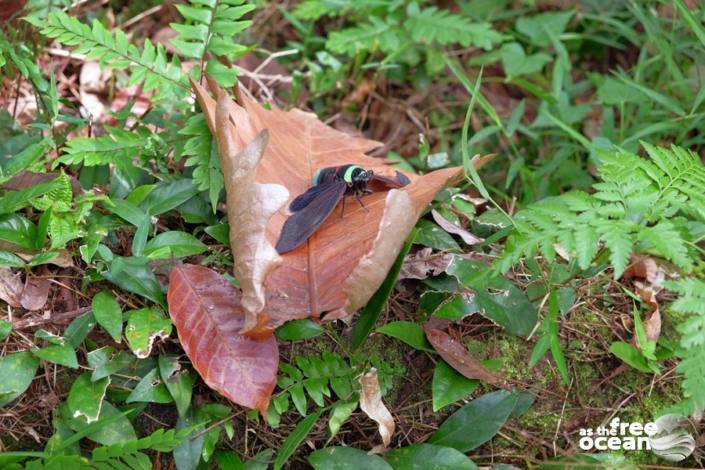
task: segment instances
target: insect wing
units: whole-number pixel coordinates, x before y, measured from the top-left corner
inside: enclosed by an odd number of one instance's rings
[[[330,183],[329,184],[325,184],[314,186],[310,188],[305,192],[295,198],[290,204],[289,209],[291,212],[295,212],[299,211],[303,209],[307,206],[321,193],[329,189]]]
[[[344,195],[347,186],[343,181],[328,184],[320,185],[314,188],[320,188],[305,206],[292,214],[286,221],[283,226],[281,234],[276,246],[276,250],[281,254],[288,252],[298,247],[310,237],[330,215],[340,200]]]
[[[391,188],[397,188],[402,187],[407,185],[411,182],[409,178],[404,174],[398,171],[396,171],[395,179],[391,178],[381,175],[375,173],[372,178],[373,181],[378,181],[382,183]]]

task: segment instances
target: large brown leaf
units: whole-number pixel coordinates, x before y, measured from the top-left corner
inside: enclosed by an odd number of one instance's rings
[[[245,318],[240,302],[240,292],[217,273],[205,267],[193,265],[181,265],[173,268],[170,275],[167,298],[171,317],[176,327],[180,342],[193,365],[207,384],[237,404],[265,412],[275,385],[279,356],[276,341],[273,337],[262,340],[256,340],[240,335]]]
[[[284,222],[288,216],[287,208],[290,201],[310,187],[314,172],[319,168],[353,163],[387,176],[393,176],[395,171],[379,159],[364,154],[381,143],[344,134],[324,124],[313,115],[296,109],[286,112],[272,106],[269,110],[241,92],[238,97],[241,104],[236,104],[221,90],[216,89],[217,101],[210,97],[203,87],[193,82],[197,98],[218,141],[228,200],[228,213],[231,229],[230,238],[236,263],[235,274],[243,289],[243,306],[248,316],[246,329],[257,335],[257,324],[262,325],[265,319],[270,330],[290,319],[319,317],[325,312],[328,319],[348,317],[365,304],[381,283],[400,250],[404,240],[420,215],[437,192],[459,176],[460,168],[439,170],[423,176],[408,174],[411,184],[399,190],[379,191],[364,198],[364,209],[354,202],[346,204],[344,218],[340,206],[304,245],[280,257],[274,249]],[[262,154],[246,148],[249,143],[261,150],[265,130],[269,141]]]

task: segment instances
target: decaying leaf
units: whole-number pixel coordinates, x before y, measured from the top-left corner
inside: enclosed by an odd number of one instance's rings
[[[644,319],[643,324],[647,339],[654,342],[658,341],[660,335],[662,322],[659,305],[656,296],[663,288],[663,284],[666,278],[666,272],[654,259],[648,256],[632,255],[630,260],[630,264],[623,274],[623,279],[640,278],[647,282],[634,281],[634,286],[641,297],[649,306],[650,313]]]
[[[426,322],[423,326],[427,338],[434,348],[449,365],[464,376],[470,379],[476,379],[502,387],[504,381],[481,365],[470,353],[464,345],[453,339],[450,335]]]
[[[314,172],[320,168],[352,163],[393,178],[396,170],[365,153],[382,144],[345,134],[325,125],[314,116],[296,109],[288,112],[276,108],[266,109],[243,93],[238,96],[240,105],[226,98],[222,90],[216,90],[219,100],[217,104],[199,84],[193,83],[197,98],[218,141],[227,190],[231,245],[242,252],[234,252],[237,267],[235,274],[243,288],[243,306],[248,316],[247,329],[257,324],[269,331],[288,320],[311,317],[341,318],[349,315],[367,302],[384,278],[417,218],[439,190],[459,177],[460,168],[439,170],[420,177],[409,173],[411,184],[399,190],[377,191],[364,198],[365,209],[356,204],[347,204],[343,218],[339,207],[304,245],[281,256],[275,256],[273,250],[288,214],[288,202],[310,187]],[[269,141],[260,160],[252,167],[239,161],[242,152],[265,128],[269,131]],[[236,174],[244,164],[249,184],[235,184]],[[274,194],[263,212],[259,198],[263,194]],[[261,230],[255,232],[240,228],[249,225]],[[260,204],[260,209],[247,212],[254,204]],[[265,221],[267,226],[263,234],[261,228]],[[247,333],[255,336],[259,333],[252,330]]]
[[[444,217],[434,209],[431,212],[433,217],[437,224],[447,232],[453,234],[460,236],[464,243],[470,246],[481,243],[485,240],[474,235],[468,231],[456,225]]]
[[[170,314],[177,331],[180,342],[195,368],[208,385],[234,402],[243,406],[265,411],[276,382],[279,355],[276,341],[273,336],[263,340],[254,340],[239,334],[246,319],[241,304],[241,294],[220,275],[205,267],[192,265],[180,265],[171,270],[167,298]]]
[[[433,253],[433,248],[426,247],[413,254],[408,256],[405,260],[399,275],[399,279],[425,279],[430,275],[436,276],[445,272],[453,260],[453,255],[449,253]]]
[[[359,380],[361,385],[360,408],[366,415],[378,423],[378,428],[383,441],[384,446],[388,447],[395,429],[395,423],[391,414],[382,401],[381,392],[378,380],[377,370],[373,367],[370,371],[362,375]]]
[[[7,303],[10,307],[18,308],[22,306],[20,299],[24,288],[20,278],[21,274],[19,273],[14,273],[12,269],[4,266],[0,266],[0,299]]]
[[[49,279],[31,276],[27,276],[20,300],[22,307],[28,310],[39,310],[44,307],[48,298],[50,283]],[[48,274],[48,269],[43,271]]]

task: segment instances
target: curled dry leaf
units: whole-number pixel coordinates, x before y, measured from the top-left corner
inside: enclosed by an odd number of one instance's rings
[[[666,276],[665,270],[652,258],[647,256],[633,255],[630,260],[630,264],[623,274],[624,279],[638,278],[646,280],[646,283],[635,281],[634,284],[638,293],[641,297],[649,306],[650,312],[643,322],[644,329],[648,340],[655,342],[659,340],[662,323],[659,306],[656,296],[662,289]]]
[[[271,254],[288,214],[288,202],[311,186],[312,177],[318,168],[352,163],[393,178],[396,170],[365,153],[381,145],[377,142],[348,135],[327,126],[311,114],[296,109],[286,112],[275,108],[267,109],[241,92],[238,105],[226,98],[222,90],[215,91],[220,96],[218,105],[195,81],[193,86],[208,123],[218,140],[228,199],[231,245],[244,253],[234,252],[237,268],[235,274],[243,287],[243,298],[249,299],[243,306],[249,315],[248,326],[263,324],[262,317],[267,319],[265,330],[270,330],[289,320],[329,314],[325,318],[344,318],[366,303],[381,283],[402,247],[404,239],[420,214],[439,190],[459,177],[460,168],[439,170],[421,177],[409,174],[410,184],[399,190],[379,191],[364,197],[364,209],[355,204],[348,204],[343,218],[339,207],[302,246],[281,256]],[[240,168],[239,155],[265,128],[269,133],[269,141],[260,160],[249,173],[250,185],[234,185],[235,174]],[[266,185],[277,196],[267,204],[268,211],[279,205],[270,216],[262,212],[249,214],[232,203],[237,199],[246,208],[258,203],[256,185]],[[245,251],[268,254],[251,258],[247,263],[241,262]],[[255,235],[241,228],[250,222],[260,229]],[[288,198],[279,198],[284,194],[279,187],[287,192]],[[259,334],[254,329],[247,334]],[[230,115],[223,113],[227,106]],[[261,228],[266,221],[264,234]]]
[[[46,304],[48,297],[50,285],[49,279],[39,277],[27,276],[23,291],[20,300],[22,307],[28,310],[40,310]],[[49,270],[43,268],[42,272],[48,274]]]
[[[24,287],[20,278],[21,274],[19,273],[14,273],[12,269],[4,266],[0,266],[0,299],[7,303],[10,307],[19,308],[22,306],[21,302],[21,298]]]
[[[445,272],[453,260],[453,255],[449,253],[433,253],[432,248],[426,247],[411,255],[406,257],[399,275],[399,279],[426,279],[430,275],[436,276]]]
[[[456,225],[444,217],[434,209],[432,211],[432,215],[437,224],[447,232],[453,234],[460,236],[464,243],[470,246],[482,243],[484,239],[476,236],[468,231]]]
[[[240,293],[220,275],[205,267],[192,265],[180,265],[171,270],[167,297],[170,315],[176,327],[180,342],[195,368],[208,385],[237,404],[265,412],[275,385],[279,354],[274,336],[263,340],[255,340],[238,334],[245,322]]]
[[[477,379],[500,387],[504,387],[504,381],[481,365],[469,352],[466,347],[459,342],[455,340],[448,334],[435,327],[427,322],[423,326],[427,338],[434,348],[445,361],[453,368],[464,376],[470,379]]]
[[[366,415],[378,423],[378,428],[383,441],[384,446],[388,447],[395,429],[395,423],[391,414],[382,401],[377,372],[377,368],[372,368],[370,371],[362,375],[359,380],[361,385],[360,408]]]

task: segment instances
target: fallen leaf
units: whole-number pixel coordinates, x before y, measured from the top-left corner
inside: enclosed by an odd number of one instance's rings
[[[240,105],[231,101],[222,90],[217,90],[218,104],[194,81],[193,86],[210,128],[217,136],[228,198],[228,216],[231,228],[230,237],[236,263],[235,275],[243,287],[243,307],[248,314],[247,329],[256,323],[266,330],[271,330],[289,320],[326,315],[327,319],[347,317],[365,304],[380,285],[399,252],[408,233],[421,213],[439,190],[459,177],[461,168],[439,170],[421,177],[409,174],[411,184],[403,188],[376,192],[364,198],[364,209],[354,204],[348,204],[343,218],[338,208],[304,245],[286,254],[274,256],[273,250],[288,214],[287,203],[310,187],[314,172],[319,168],[353,163],[393,178],[396,170],[365,153],[381,145],[377,142],[348,135],[326,126],[313,115],[296,109],[286,112],[276,108],[266,109],[243,93],[239,93]],[[250,161],[240,161],[243,151],[264,129],[268,130],[269,140],[259,161],[252,170]],[[238,172],[244,172],[250,180],[249,184],[237,185]],[[265,253],[264,257],[245,257],[245,253]],[[276,196],[268,201],[257,199],[269,193]],[[266,205],[266,212],[253,209]],[[234,205],[235,199],[243,204]]]
[[[453,260],[453,255],[449,253],[433,253],[433,248],[426,247],[411,255],[407,256],[400,272],[399,279],[426,279],[429,275],[436,276],[445,272]]]
[[[238,334],[245,321],[240,292],[220,275],[205,267],[192,265],[181,265],[173,268],[170,275],[167,298],[170,316],[176,328],[181,345],[206,384],[239,405],[265,412],[275,385],[279,356],[276,340],[272,337],[262,340],[254,340]]]
[[[663,284],[666,277],[665,271],[656,261],[656,260],[648,256],[632,255],[630,259],[630,263],[623,275],[623,279],[627,280],[635,277],[638,278],[645,279],[655,290],[659,291],[663,288]]]
[[[34,277],[28,275],[24,286],[20,300],[23,308],[30,311],[42,309],[46,303],[48,298],[50,283],[49,279],[40,277]],[[43,269],[42,273],[48,273],[48,269]]]
[[[10,267],[0,266],[0,299],[7,303],[10,307],[19,308],[22,306],[21,302],[21,298],[24,287],[20,279],[21,273],[14,273]]]
[[[465,243],[470,246],[478,244],[484,241],[484,239],[476,236],[464,229],[456,225],[445,218],[434,209],[431,212],[433,217],[437,224],[447,232],[453,234],[460,236]]]
[[[488,370],[483,366],[472,356],[464,345],[454,339],[448,334],[426,323],[423,326],[428,340],[434,348],[447,363],[457,371],[467,378],[472,379],[477,379],[501,387],[504,385],[503,380]]]
[[[391,414],[382,401],[377,372],[377,368],[372,368],[371,370],[360,377],[359,381],[361,385],[360,408],[366,415],[378,423],[378,428],[385,447],[389,446],[391,441],[391,437],[395,429],[395,423]]]

